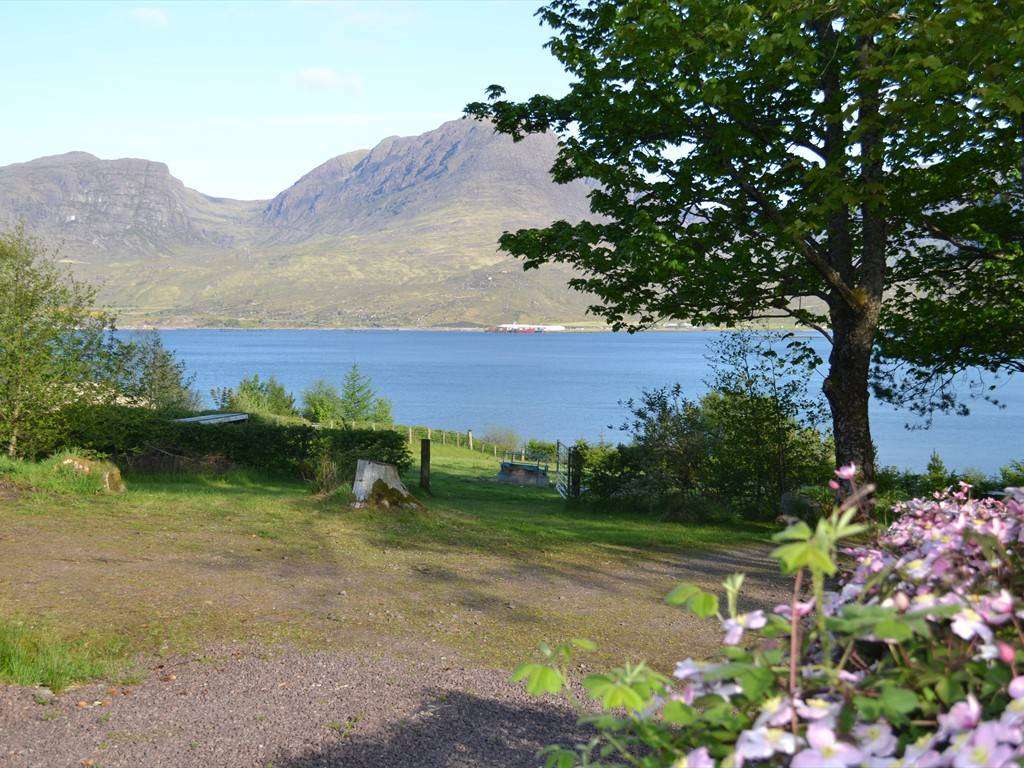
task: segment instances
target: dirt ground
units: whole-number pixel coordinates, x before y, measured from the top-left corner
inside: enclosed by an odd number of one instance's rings
[[[414,661],[387,656],[376,657],[281,651],[268,656],[252,648],[221,649],[203,657],[175,657],[153,667],[142,684],[126,687],[87,685],[52,698],[32,689],[6,688],[0,694],[0,764],[14,768],[174,766],[180,768],[255,766],[262,768],[341,768],[519,766],[538,766],[537,750],[576,731],[574,715],[556,702],[531,699],[507,681],[508,672],[465,667],[440,657]]]
[[[0,765],[4,768],[225,767],[286,768],[536,766],[538,748],[578,732],[574,715],[556,700],[532,700],[508,680],[515,663],[534,658],[537,644],[584,636],[599,643],[590,669],[643,658],[662,670],[683,657],[710,657],[720,646],[721,631],[714,621],[700,621],[663,601],[674,584],[685,579],[717,591],[728,573],[747,572],[742,608],[771,606],[784,599],[787,585],[761,543],[669,547],[644,540],[674,529],[652,526],[637,529],[635,545],[622,544],[622,530],[633,522],[564,513],[562,505],[538,495],[537,510],[518,511],[516,498],[487,518],[438,507],[403,521],[385,522],[328,507],[295,488],[226,483],[199,494],[194,485],[144,488],[116,497],[81,498],[14,491],[0,503],[0,617],[30,619],[63,631],[119,638],[137,654],[136,673],[128,685],[103,682],[73,687],[55,696],[36,689],[0,685]],[[467,506],[493,498],[491,485],[466,483]]]

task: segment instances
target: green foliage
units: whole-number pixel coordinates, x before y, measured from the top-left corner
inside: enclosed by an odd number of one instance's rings
[[[25,236],[21,229],[0,234],[0,444],[9,456],[35,456],[50,449],[64,428],[61,418],[62,409],[71,402],[82,400],[100,403],[113,401],[118,395],[116,361],[117,345],[112,336],[113,318],[95,309],[95,291],[62,273],[37,242]]]
[[[187,374],[184,362],[177,360],[173,354],[165,348],[158,333],[153,331],[136,334],[133,339],[120,345],[117,352],[121,376],[120,389],[126,398],[140,405],[167,414],[187,414],[201,410],[201,398],[193,387],[194,377]]]
[[[552,442],[534,439],[529,439],[525,445],[525,452],[527,460],[542,462],[554,462],[557,448],[556,444]]]
[[[298,415],[293,396],[272,376],[262,381],[257,373],[250,377],[244,378],[235,389],[227,388],[211,390],[211,396],[220,410],[237,411],[253,414],[290,417]]]
[[[825,334],[832,346],[824,387],[832,410],[839,462],[855,461],[869,477],[875,472],[867,409],[869,380],[888,365],[906,361],[922,375],[910,377],[909,397],[944,406],[941,382],[973,365],[988,371],[1020,371],[1024,354],[1021,307],[1024,290],[1024,224],[1021,170],[1024,70],[1017,66],[1024,19],[1015,5],[992,0],[935,2],[885,0],[879,3],[700,0],[683,5],[669,0],[554,0],[537,13],[554,34],[547,47],[570,75],[568,93],[508,102],[500,85],[488,87],[489,101],[467,105],[467,115],[493,120],[498,130],[514,137],[553,130],[562,142],[551,173],[557,182],[592,179],[591,220],[505,233],[500,245],[531,269],[549,262],[567,262],[578,270],[571,284],[599,298],[591,310],[621,328],[641,328],[665,318],[728,326],[768,316],[788,316]],[[877,395],[904,404],[897,379],[876,380]]]
[[[369,378],[363,375],[357,365],[354,363],[344,379],[341,395],[341,420],[348,423],[371,421],[384,424],[391,424],[391,403],[385,399],[378,397]]]
[[[751,519],[774,517],[801,486],[822,484],[829,476],[834,459],[831,444],[815,428],[820,405],[808,395],[798,366],[788,355],[774,351],[765,341],[748,333],[725,336],[715,354],[713,390],[696,403],[683,398],[680,386],[644,392],[639,399],[626,402],[633,416],[623,427],[633,438],[627,446],[581,446],[588,492],[591,496],[662,513],[673,519],[712,519],[735,513]]]
[[[303,407],[302,413],[303,417],[312,422],[322,424],[331,424],[343,421],[343,400],[335,387],[322,379],[316,381],[305,390],[302,395]]]
[[[318,458],[327,452],[336,466],[336,477],[344,479],[353,478],[357,459],[364,458],[394,464],[402,470],[411,464],[406,442],[401,434],[387,430],[317,428],[308,424],[285,424],[254,417],[244,422],[213,425],[177,422],[165,419],[147,409],[112,406],[104,408],[82,407],[71,409],[66,416],[69,429],[64,438],[67,443],[110,455],[120,462],[130,464],[139,457],[164,456],[174,459],[197,460],[213,456],[230,463],[270,472],[313,477]]]

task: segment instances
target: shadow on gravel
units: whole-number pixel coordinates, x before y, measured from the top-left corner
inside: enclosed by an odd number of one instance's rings
[[[559,742],[567,744],[580,740],[580,730],[572,711],[541,704],[510,704],[451,690],[431,692],[416,715],[369,733],[347,736],[340,734],[337,742],[300,755],[271,761],[274,768],[484,768],[532,768],[544,764],[537,752],[550,743]]]

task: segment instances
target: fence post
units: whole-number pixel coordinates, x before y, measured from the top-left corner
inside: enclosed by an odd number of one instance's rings
[[[409,427],[408,428],[408,440],[411,447],[413,444],[413,431],[411,426]]]
[[[428,440],[432,439],[432,430],[429,426],[427,429],[427,438]]]
[[[473,439],[473,435],[472,430],[468,430],[468,447],[471,452],[474,448]]]
[[[496,459],[497,457],[497,446],[496,444],[492,444],[493,454]]]
[[[430,438],[423,438],[421,442],[420,473],[420,487],[424,489],[429,493],[430,491],[430,464],[431,442]]]

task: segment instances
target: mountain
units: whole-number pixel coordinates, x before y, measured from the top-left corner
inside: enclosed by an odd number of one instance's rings
[[[0,167],[0,228],[21,221],[79,275],[101,286],[100,299],[119,311],[123,323],[182,325],[424,326],[493,324],[503,322],[570,322],[582,319],[588,298],[567,289],[568,268],[554,266],[524,273],[519,263],[496,249],[501,232],[563,220],[577,221],[588,215],[587,184],[554,185],[548,172],[558,149],[553,135],[533,135],[516,144],[484,123],[456,119],[420,136],[387,138],[371,149],[349,152],[326,161],[269,201],[240,201],[208,196],[184,186],[163,163],[137,159],[102,160],[81,151]]]

